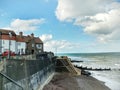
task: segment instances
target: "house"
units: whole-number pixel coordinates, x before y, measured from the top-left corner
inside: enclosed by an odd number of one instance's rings
[[[33,32],[31,35],[26,36],[25,37],[21,31],[18,36],[17,34],[17,44],[18,50],[17,48],[18,52],[17,50],[18,54],[20,51],[21,54],[25,54],[23,53],[28,54],[36,54],[42,52],[43,52],[43,43],[39,37],[34,37],[34,36]]]
[[[19,32],[19,35],[15,35],[17,34],[13,31],[12,30],[8,30],[0,29],[0,53],[1,55],[4,51],[9,50],[16,53],[17,54],[36,54],[42,52],[43,52],[43,44],[42,40],[38,37],[34,37],[34,36],[33,32],[31,35],[25,36],[24,37],[23,32]]]
[[[15,32],[10,30],[6,30],[0,29],[0,54],[7,50],[11,49],[13,52],[16,52],[17,47],[16,46],[16,36]]]
[[[26,53],[31,54],[29,53],[35,54],[33,53],[39,54],[37,53],[43,52],[43,42],[38,38],[40,37],[34,37],[34,34],[32,32],[31,37],[29,35],[28,38],[27,40],[29,40],[25,43],[27,43],[26,46],[27,44]]]
[[[25,36],[24,37],[22,32],[19,32],[19,35],[16,36],[16,43],[17,49],[16,53],[19,54],[25,54],[26,47]]]

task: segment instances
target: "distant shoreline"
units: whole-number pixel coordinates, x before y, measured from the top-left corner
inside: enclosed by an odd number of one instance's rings
[[[74,52],[69,52],[71,53],[64,52],[66,53],[57,53],[58,55],[61,54],[106,54],[109,53],[107,54],[113,53],[111,54],[116,53],[120,53],[120,52],[76,52],[78,53]]]

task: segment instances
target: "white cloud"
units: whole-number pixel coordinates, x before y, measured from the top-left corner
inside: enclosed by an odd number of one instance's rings
[[[75,44],[67,41],[65,40],[61,40],[57,41],[59,40],[54,40],[52,35],[50,34],[44,34],[40,36],[41,39],[44,43],[44,47],[45,51],[49,51],[56,52],[57,49],[57,52],[65,52],[66,50],[66,52],[70,50],[72,50],[77,47],[80,47],[79,44]]]
[[[58,0],[58,5],[56,10],[56,14],[57,18],[61,21],[73,21],[74,26],[75,25],[82,26],[84,28],[84,32],[92,35],[96,36],[97,39],[102,42],[113,41],[120,40],[120,34],[119,36],[120,30],[120,12],[120,2],[118,2],[115,0],[83,0]]]
[[[97,52],[110,51],[114,51],[112,52],[116,51],[120,51],[120,48],[117,48],[120,46],[120,42],[114,43],[109,42],[107,43],[102,44],[104,43],[91,42],[93,43],[76,43],[70,42],[66,40],[54,40],[53,36],[50,34],[44,34],[40,36],[40,37],[44,43],[44,50],[47,51],[51,51],[55,53],[58,52],[56,53],[63,52],[68,52],[66,53],[71,52],[84,52],[82,53],[89,52]],[[101,39],[102,41],[102,38]]]
[[[5,28],[8,29],[8,28],[13,30],[17,32],[22,31],[33,31],[37,29],[40,25],[41,24],[45,22],[45,19],[41,18],[43,19],[31,19],[27,20],[15,19],[11,22],[9,27]]]
[[[46,42],[51,40],[52,39],[52,35],[50,34],[44,34],[40,36],[40,37],[45,44]]]
[[[95,15],[95,14],[100,12],[104,12],[104,5],[107,4],[108,4],[112,1],[114,0],[91,0],[93,1],[89,0],[58,0],[58,5],[55,13],[56,13],[57,18],[62,21],[70,19],[75,19],[79,17],[81,17]]]
[[[85,32],[96,36],[99,40],[104,41],[109,41],[113,40],[118,39],[120,38],[119,34],[120,30],[120,24],[119,26],[120,20],[120,9],[115,9],[113,10],[112,10],[107,13],[101,13],[97,14],[94,16],[92,16],[86,17],[81,20],[76,20],[75,24],[78,25],[80,25],[84,27],[84,30]]]

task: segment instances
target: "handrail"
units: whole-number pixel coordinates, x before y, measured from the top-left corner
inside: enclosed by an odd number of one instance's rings
[[[0,76],[1,75],[6,78],[13,83],[21,88],[23,89],[21,90],[24,90],[24,88],[15,81],[8,76],[0,72]]]

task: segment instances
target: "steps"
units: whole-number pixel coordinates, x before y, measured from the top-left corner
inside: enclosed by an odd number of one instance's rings
[[[64,65],[62,66],[65,67],[71,74],[76,75],[81,75],[81,70],[78,69],[74,67],[74,66],[71,62],[69,58],[66,56],[61,56],[63,57],[59,57],[56,59],[60,61],[58,62],[60,62]]]

